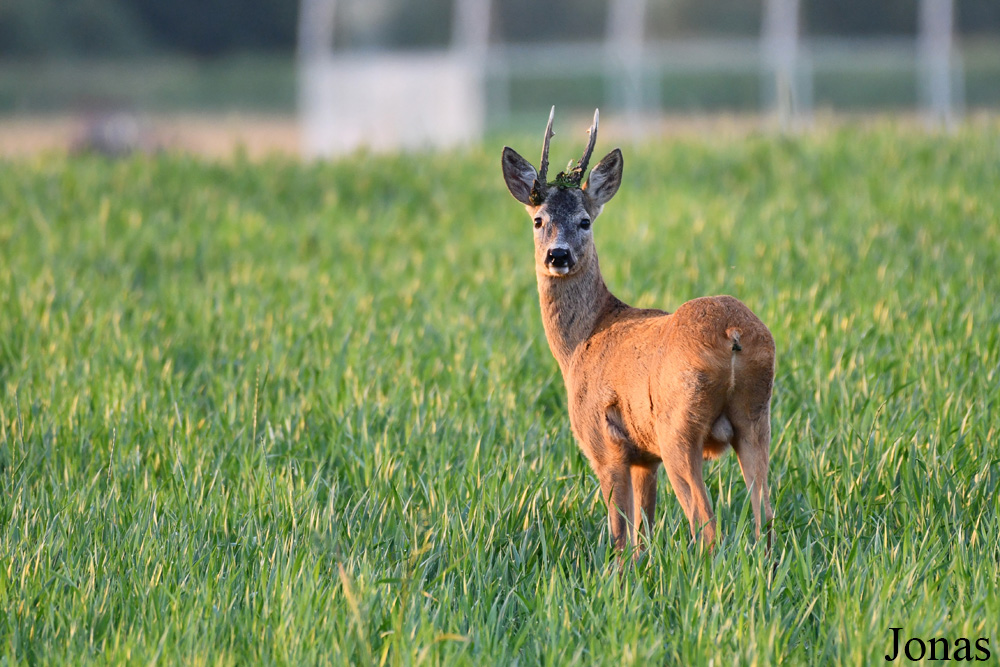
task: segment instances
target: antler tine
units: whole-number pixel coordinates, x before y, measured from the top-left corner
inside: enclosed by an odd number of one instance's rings
[[[592,125],[588,131],[589,136],[589,140],[587,148],[583,156],[578,164],[578,168],[581,177],[584,176],[590,159],[592,155],[596,142],[599,120],[599,109],[595,109],[595,112]]]
[[[550,140],[554,134],[552,129],[554,116],[554,104],[551,108],[544,137],[538,180],[544,186],[547,182],[547,172],[549,161],[548,156],[549,152]]]

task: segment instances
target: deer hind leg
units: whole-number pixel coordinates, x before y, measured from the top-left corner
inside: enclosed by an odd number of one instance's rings
[[[737,436],[736,451],[741,470],[748,489],[755,521],[757,538],[761,538],[762,528],[766,526],[767,534],[767,546],[769,550],[772,543],[771,522],[773,518],[773,511],[769,499],[768,476],[770,437],[770,418],[769,409],[765,409],[758,417],[737,426]]]
[[[616,463],[596,466],[596,472],[601,485],[603,498],[608,509],[608,517],[612,538],[618,551],[624,551],[629,545],[632,530],[630,524],[633,520],[633,496],[632,481],[628,464]]]
[[[716,521],[703,477],[703,457],[702,448],[704,437],[695,424],[682,424],[684,425],[662,428],[660,439],[661,455],[668,477],[689,522],[692,535],[696,540],[700,536],[702,544],[712,549],[716,538]]]
[[[651,529],[655,519],[655,512],[657,489],[657,477],[659,466],[658,462],[650,465],[632,465],[630,469],[633,492],[634,513],[632,537],[634,544],[642,548],[651,535]]]

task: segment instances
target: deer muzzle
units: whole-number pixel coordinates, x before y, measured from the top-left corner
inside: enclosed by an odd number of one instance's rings
[[[545,267],[552,273],[558,275],[565,275],[571,270],[575,263],[574,259],[571,252],[568,248],[558,247],[549,249],[545,259]]]

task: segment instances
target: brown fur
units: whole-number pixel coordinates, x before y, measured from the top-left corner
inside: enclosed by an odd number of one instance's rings
[[[508,186],[536,222],[536,272],[545,333],[568,390],[571,429],[599,479],[608,509],[613,538],[620,549],[639,542],[639,536],[653,520],[656,500],[656,476],[661,462],[688,519],[692,534],[712,546],[716,537],[716,523],[702,475],[702,463],[734,447],[750,493],[758,538],[763,526],[773,518],[767,483],[770,436],[770,402],[774,373],[775,344],[769,330],[743,303],[731,296],[701,297],[685,303],[674,312],[630,307],[612,295],[603,281],[592,237],[579,223],[595,219],[620,184],[622,161],[620,151],[614,151],[595,167],[584,189],[546,187],[545,201],[536,206],[526,201],[535,169],[508,147],[504,149],[503,167]],[[566,273],[550,267],[547,258],[553,247],[568,249],[574,262]]]

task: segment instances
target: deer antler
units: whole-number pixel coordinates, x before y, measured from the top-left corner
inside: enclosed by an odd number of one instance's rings
[[[539,181],[544,185],[547,181],[547,172],[549,161],[548,156],[550,143],[550,139],[555,135],[552,129],[554,116],[554,106],[552,106],[550,112],[547,125],[544,136],[542,152],[538,177]]]
[[[580,161],[573,168],[571,160],[566,172],[560,172],[557,176],[555,182],[557,186],[568,188],[579,188],[586,171],[588,164],[593,152],[596,142],[599,120],[599,110],[595,109],[594,119],[592,124],[588,131],[589,137],[588,145]]]
[[[554,116],[554,105],[550,108],[550,113],[543,141],[543,145],[539,171],[537,176],[533,184],[530,197],[532,204],[539,205],[544,201],[545,191],[547,184],[548,157],[550,140],[554,134],[552,129]]]
[[[599,109],[595,109],[595,112],[592,124],[588,131],[589,139],[587,148],[577,167],[582,177],[586,171],[588,164],[593,152],[596,142],[599,120]]]

